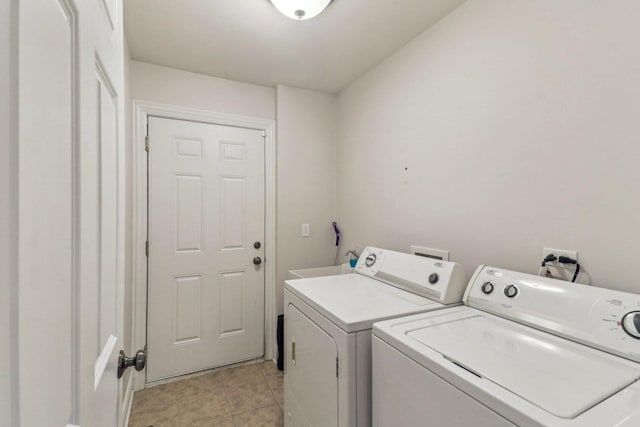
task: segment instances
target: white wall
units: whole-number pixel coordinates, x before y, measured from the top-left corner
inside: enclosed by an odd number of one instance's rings
[[[131,61],[131,78],[132,98],[166,104],[254,117],[271,119],[275,119],[275,89],[256,85],[236,82],[229,80],[183,71],[136,61]]]
[[[17,340],[16,303],[17,291],[15,287],[17,275],[16,269],[17,261],[16,249],[17,201],[16,189],[17,185],[17,135],[16,131],[17,107],[17,60],[16,50],[17,42],[17,2],[12,0],[0,3],[0,95],[0,158],[0,367],[0,425],[15,425],[17,418],[17,379],[14,373],[17,367]]]
[[[350,85],[339,95],[338,120],[338,219],[342,223],[347,246],[370,244],[406,251],[411,243],[449,249],[453,259],[462,263],[469,275],[481,263],[531,272],[537,272],[543,247],[576,249],[592,283],[640,293],[636,264],[640,256],[640,101],[640,2],[629,0],[606,2],[598,0],[524,0],[516,2],[496,0],[470,0],[374,69]]]
[[[282,86],[277,86],[277,276],[276,297],[278,313],[283,313],[283,286],[288,270],[333,265],[335,256],[334,235],[331,223],[335,220],[336,209],[335,140],[335,117],[336,97],[325,93]],[[301,237],[301,226],[304,222],[310,225],[310,237]]]

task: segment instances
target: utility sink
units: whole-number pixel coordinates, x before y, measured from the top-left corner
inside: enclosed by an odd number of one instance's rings
[[[348,264],[341,264],[343,265],[336,266],[322,267],[305,269],[293,270],[288,271],[288,279],[297,279],[318,277],[325,276],[329,276],[353,273],[354,269]]]

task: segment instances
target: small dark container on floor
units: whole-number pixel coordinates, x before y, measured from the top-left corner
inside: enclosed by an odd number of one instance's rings
[[[277,322],[277,339],[278,353],[277,366],[278,370],[283,371],[284,369],[284,315],[278,315]]]

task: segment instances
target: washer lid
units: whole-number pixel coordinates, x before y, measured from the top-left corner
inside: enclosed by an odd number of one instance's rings
[[[640,378],[640,369],[635,369],[618,358],[567,340],[507,321],[481,315],[476,315],[407,332],[407,336],[440,353],[452,362],[488,380],[550,413],[563,418],[573,418]]]
[[[346,332],[352,332],[371,329],[373,322],[446,307],[439,303],[383,283],[359,274],[347,274],[343,275],[285,281],[285,288],[326,317]]]

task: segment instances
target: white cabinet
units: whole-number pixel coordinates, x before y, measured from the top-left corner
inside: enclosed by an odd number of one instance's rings
[[[287,425],[304,426],[308,425],[317,426],[336,426],[338,422],[338,404],[337,349],[333,338],[325,332],[294,306],[289,304],[286,309],[286,366],[287,384],[285,390],[285,416],[287,420]]]

